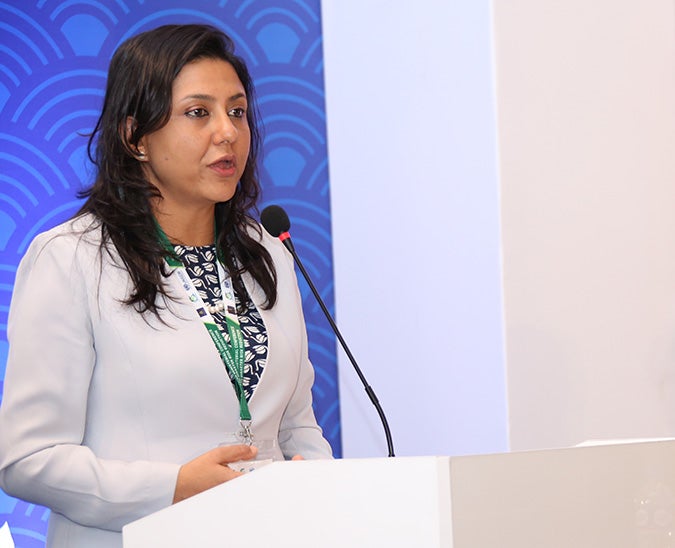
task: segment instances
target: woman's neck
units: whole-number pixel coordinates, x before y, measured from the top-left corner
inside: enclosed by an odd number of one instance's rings
[[[181,211],[176,214],[169,214],[156,209],[154,213],[157,221],[168,238],[174,244],[179,244],[191,246],[200,246],[214,244],[214,208],[210,209],[190,212],[188,211]]]

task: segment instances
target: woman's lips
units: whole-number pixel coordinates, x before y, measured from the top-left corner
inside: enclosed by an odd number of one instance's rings
[[[226,158],[213,163],[209,165],[210,170],[211,169],[219,175],[224,176],[230,176],[234,175],[236,171],[236,167],[234,162],[232,159]]]

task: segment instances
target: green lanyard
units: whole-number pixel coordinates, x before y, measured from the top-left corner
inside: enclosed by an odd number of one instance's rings
[[[226,273],[219,259],[217,259],[218,274],[221,287],[221,293],[225,306],[224,311],[227,329],[230,336],[230,344],[227,343],[210,312],[201,298],[183,264],[176,256],[174,249],[168,238],[160,226],[156,223],[159,239],[167,253],[165,259],[169,266],[173,268],[184,290],[211,338],[225,366],[233,378],[235,391],[239,400],[240,412],[240,422],[242,429],[240,436],[248,443],[252,443],[251,424],[251,417],[243,386],[243,382],[245,362],[245,347],[243,337],[236,312],[236,303],[230,276]]]

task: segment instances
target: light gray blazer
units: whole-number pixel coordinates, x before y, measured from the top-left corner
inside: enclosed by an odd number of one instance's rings
[[[173,274],[168,280],[171,294],[177,298],[162,315],[170,328],[149,314],[144,318],[122,302],[133,286],[117,255],[99,254],[100,230],[81,234],[94,219],[88,216],[66,223],[36,237],[19,266],[10,309],[8,329],[9,351],[0,416],[0,487],[10,495],[51,508],[47,546],[66,547],[121,547],[121,526],[171,504],[179,466],[224,441],[239,428],[239,409],[234,389],[214,345]],[[314,375],[308,356],[306,331],[292,258],[280,242],[263,231],[262,242],[272,255],[278,274],[278,301],[272,310],[263,310],[264,294],[248,275],[243,280],[264,321],[269,337],[268,361],[250,403],[254,434],[259,439],[278,439],[277,457],[331,458],[331,450],[314,418],[311,393]]]

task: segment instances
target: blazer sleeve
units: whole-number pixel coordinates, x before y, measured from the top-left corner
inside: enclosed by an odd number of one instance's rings
[[[300,329],[297,335],[300,339],[300,346],[298,374],[292,397],[283,414],[279,432],[279,444],[285,458],[289,459],[296,455],[300,455],[307,459],[319,459],[332,458],[332,450],[329,443],[324,437],[315,417],[312,405],[312,388],[315,376],[313,367],[309,359],[307,334],[301,299],[291,255],[280,245],[281,255],[275,263],[277,268],[280,285],[292,291],[295,311],[299,320]]]
[[[125,524],[171,504],[179,468],[179,464],[143,461],[127,462],[97,458],[89,448],[82,445],[86,422],[89,385],[96,362],[96,353],[91,318],[92,303],[96,301],[95,291],[97,275],[102,267],[100,260],[93,260],[94,253],[82,253],[88,244],[73,235],[47,233],[37,237],[19,266],[9,314],[8,331],[9,349],[2,404],[0,408],[0,487],[10,495],[47,507],[82,525],[117,531]]]

